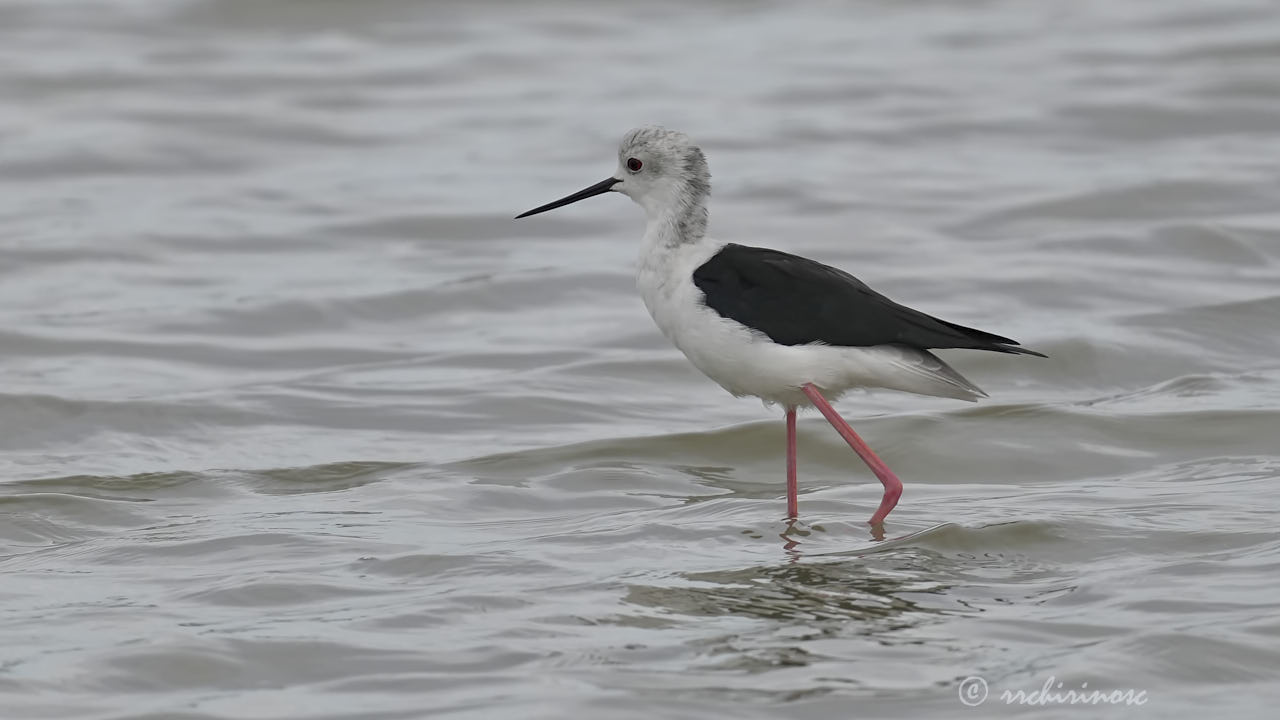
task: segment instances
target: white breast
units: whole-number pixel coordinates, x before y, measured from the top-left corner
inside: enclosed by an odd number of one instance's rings
[[[721,249],[724,244],[709,239],[672,246],[664,245],[661,238],[646,237],[638,274],[638,288],[648,310],[660,330],[699,370],[732,394],[758,396],[766,401],[794,405],[807,404],[799,388],[805,382],[814,382],[812,362],[795,348],[777,345],[767,337],[719,314],[705,305],[703,292],[693,283],[693,272]]]
[[[663,334],[684,353],[697,368],[735,394],[734,372],[743,355],[749,355],[756,343],[750,331],[739,323],[723,318],[705,305],[703,293],[693,282],[693,272],[717,252],[723,244],[708,240],[671,247],[651,242],[646,236],[645,248],[641,255],[637,283],[640,294],[650,314]]]

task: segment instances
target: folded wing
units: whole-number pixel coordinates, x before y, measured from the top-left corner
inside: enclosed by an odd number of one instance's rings
[[[1044,356],[1024,348],[1008,338],[941,320],[894,302],[846,272],[809,259],[770,249],[728,244],[693,273],[694,282],[705,295],[705,304],[722,316],[762,332],[780,345],[798,345],[818,342],[836,346],[865,347],[879,345],[900,345],[916,349],[959,348]]]

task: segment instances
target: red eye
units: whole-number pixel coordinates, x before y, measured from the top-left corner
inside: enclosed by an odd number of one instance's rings
[[[628,170],[632,172],[636,172],[640,171],[643,165],[641,161],[635,158],[629,158],[626,162],[626,166]]]

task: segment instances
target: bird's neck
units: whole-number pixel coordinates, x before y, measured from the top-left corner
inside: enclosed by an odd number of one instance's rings
[[[656,202],[645,206],[646,214],[648,219],[646,236],[652,241],[669,247],[686,244],[695,244],[705,238],[708,220],[708,213],[705,202],[705,196],[686,193],[674,193],[664,202]]]

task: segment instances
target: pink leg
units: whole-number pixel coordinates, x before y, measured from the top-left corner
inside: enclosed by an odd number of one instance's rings
[[[896,505],[904,487],[898,478],[854,431],[822,395],[812,383],[806,383],[801,389],[834,428],[874,473],[884,486],[884,493],[879,507],[870,520],[870,524],[879,525]]]
[[[797,457],[796,416],[796,409],[792,407],[786,410],[787,440],[787,491],[788,517],[793,519],[798,517]]]

